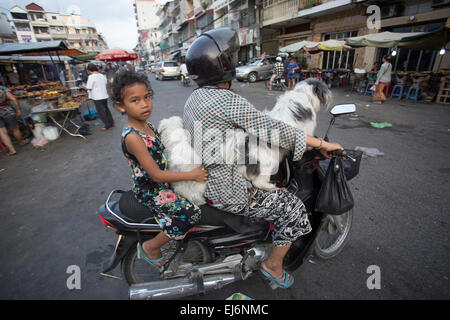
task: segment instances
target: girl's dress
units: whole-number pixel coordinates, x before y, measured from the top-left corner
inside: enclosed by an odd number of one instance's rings
[[[297,66],[298,68],[298,64],[296,63],[292,63],[294,64],[289,64],[288,67],[288,73],[287,77],[290,78],[296,78],[297,74],[296,76],[295,70],[293,73],[293,71]]]
[[[196,224],[200,221],[201,215],[201,209],[186,199],[170,190],[168,183],[160,183],[153,181],[145,170],[140,164],[135,157],[126,150],[125,141],[126,136],[130,133],[134,133],[140,136],[146,144],[148,151],[160,169],[161,170],[167,170],[167,159],[160,136],[156,129],[148,122],[149,127],[154,131],[156,137],[152,137],[143,132],[129,126],[124,128],[122,132],[122,149],[126,158],[132,169],[132,176],[134,183],[132,189],[137,200],[151,210],[162,230],[168,237],[174,240],[178,240],[183,239],[187,232]]]

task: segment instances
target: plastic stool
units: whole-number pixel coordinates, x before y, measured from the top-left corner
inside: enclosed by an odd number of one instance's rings
[[[398,97],[399,101],[403,97],[405,92],[407,91],[407,87],[403,85],[394,85],[391,92],[390,97]]]
[[[370,90],[371,87],[376,85],[374,83],[370,83],[370,81],[366,86],[366,88],[364,92],[364,95],[368,94],[372,96],[374,95],[374,91]]]
[[[408,91],[408,93],[406,99],[411,99],[415,101],[416,101],[421,98],[422,94],[422,89],[419,87],[410,87]]]
[[[3,153],[3,154],[7,155],[7,153],[5,147],[4,147],[2,142],[0,142],[0,148]]]

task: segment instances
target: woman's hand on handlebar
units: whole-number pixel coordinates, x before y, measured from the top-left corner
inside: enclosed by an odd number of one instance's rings
[[[329,142],[323,141],[322,145],[320,149],[320,153],[325,157],[331,160],[332,156],[330,153],[333,151],[340,150],[344,150],[344,149],[339,143]]]

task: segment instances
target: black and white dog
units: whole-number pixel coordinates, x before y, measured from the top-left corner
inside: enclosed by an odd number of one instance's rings
[[[223,145],[223,154],[225,163],[237,163],[239,172],[258,189],[273,190],[277,187],[270,181],[270,177],[277,172],[280,162],[288,152],[269,142],[261,142],[249,133],[238,129],[231,138],[227,137]],[[307,135],[313,135],[316,127],[316,120],[317,114],[321,108],[327,109],[331,106],[332,94],[325,83],[313,78],[299,82],[292,90],[285,93],[279,97],[276,104],[272,110],[265,110],[264,113],[275,119],[297,128],[304,130]],[[160,122],[159,130],[162,142],[165,146],[168,159],[168,169],[172,171],[189,171],[201,165],[201,158],[192,148],[189,135],[183,127],[181,117],[171,117]],[[174,190],[194,203],[200,205],[205,203],[203,196],[206,184],[189,181],[183,181],[172,184]]]

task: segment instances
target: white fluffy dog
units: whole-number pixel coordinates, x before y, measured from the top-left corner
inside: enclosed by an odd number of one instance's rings
[[[198,167],[202,164],[202,159],[194,150],[191,146],[190,136],[187,130],[183,126],[182,118],[175,116],[161,120],[158,129],[160,133],[162,142],[166,149],[165,151],[168,159],[168,170],[180,172],[184,171],[190,171]],[[203,197],[207,183],[200,183],[193,181],[182,181],[171,183],[171,184],[175,192],[181,195],[197,205],[201,205],[206,203],[204,196]]]
[[[277,187],[270,180],[271,176],[277,172],[280,161],[286,156],[287,151],[276,146],[270,145],[266,142],[260,143],[257,138],[242,130],[237,130],[231,139],[227,138],[223,146],[224,162],[229,163],[237,163],[240,173],[257,188],[268,190],[273,190]],[[307,135],[314,135],[317,114],[321,108],[327,109],[331,106],[332,95],[326,84],[316,79],[310,78],[297,84],[292,91],[288,91],[279,97],[273,109],[264,111],[268,116],[292,126],[304,130]],[[190,171],[201,164],[201,158],[191,147],[189,134],[183,128],[182,119],[178,117],[171,117],[160,122],[159,130],[161,134],[161,139],[166,148],[169,170],[176,171]],[[200,205],[205,203],[203,196],[206,184],[199,183],[192,181],[181,181],[173,184],[174,190],[194,203]],[[193,160],[188,165],[186,160],[188,156]]]

